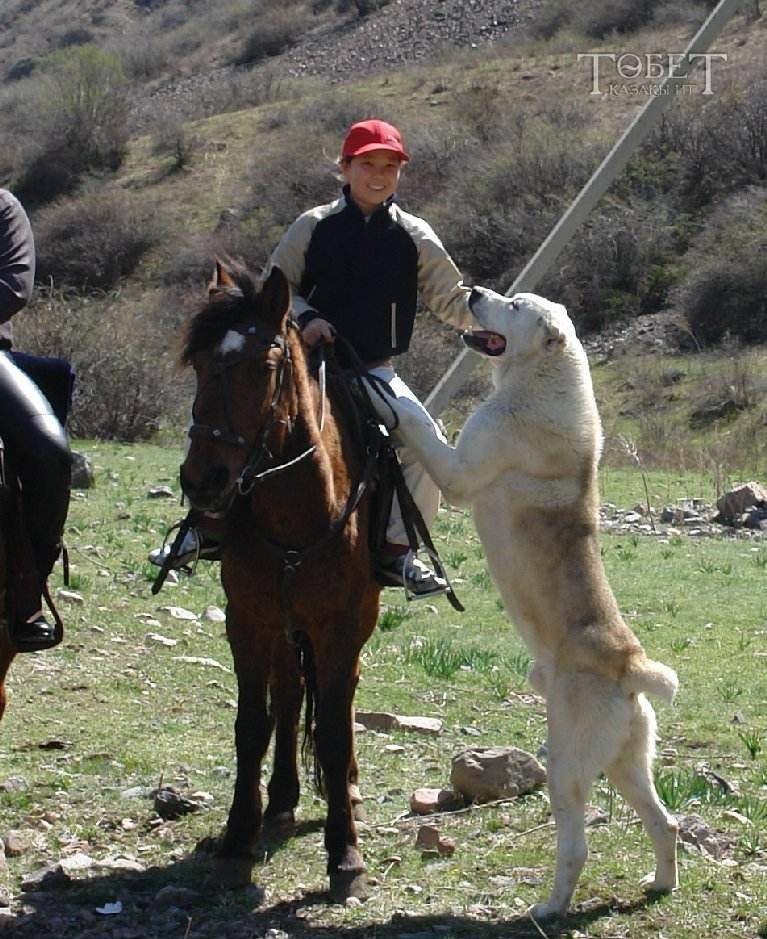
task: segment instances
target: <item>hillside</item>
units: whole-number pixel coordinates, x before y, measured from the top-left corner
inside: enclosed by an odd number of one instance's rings
[[[256,25],[281,30],[273,4],[264,4],[257,18],[249,5],[228,3],[214,9],[167,0],[159,3],[42,3],[45,27],[0,34],[0,68],[55,48],[70,50],[65,30],[78,28],[133,69],[120,165],[87,175],[58,203],[33,207],[44,281],[54,284],[20,328],[26,345],[77,356],[83,386],[103,386],[103,363],[91,363],[84,331],[99,350],[118,337],[119,352],[108,366],[116,398],[109,406],[81,396],[80,414],[107,412],[106,427],[75,421],[75,432],[133,439],[179,420],[189,391],[172,377],[176,325],[196,306],[213,254],[229,251],[257,267],[297,212],[336,193],[332,160],[345,126],[360,116],[378,113],[403,126],[414,157],[401,187],[401,201],[433,222],[470,280],[504,289],[644,100],[640,94],[591,95],[593,76],[577,53],[630,49],[634,55],[682,47],[706,11],[692,5],[627,36],[598,39],[567,28],[547,40],[533,37],[543,5],[535,0],[484,3],[455,0],[393,0],[362,17],[354,4],[282,4],[302,27],[279,52],[236,66]],[[682,324],[701,271],[745,257],[758,294],[759,239],[767,238],[766,131],[758,123],[767,64],[767,22],[737,17],[719,38],[714,97],[703,99],[700,84],[670,110],[669,119],[600,206],[539,289],[565,301],[585,335],[620,334],[639,316]],[[746,442],[749,465],[764,465],[764,355],[759,345],[736,357],[742,374],[730,375],[734,348],[678,357],[679,344],[664,345],[661,354],[686,364],[647,367],[658,380],[625,382],[626,361],[641,374],[647,344],[618,343],[619,351],[594,348],[598,384],[611,438],[627,433],[646,457],[689,460],[703,452],[723,463]],[[454,340],[428,320],[403,370],[423,393],[432,386],[457,350]],[[0,119],[24,125],[25,88],[37,79],[5,81]],[[129,421],[121,414],[120,373],[133,383],[141,376],[149,388]],[[711,397],[737,399],[720,422],[713,402],[710,423],[690,424]],[[762,157],[738,153],[734,138],[754,129]],[[0,173],[12,174],[13,146],[0,157]],[[667,376],[681,369],[688,378],[682,385]],[[15,134],[14,145],[21,148],[31,135]],[[167,388],[159,403],[153,387]]]

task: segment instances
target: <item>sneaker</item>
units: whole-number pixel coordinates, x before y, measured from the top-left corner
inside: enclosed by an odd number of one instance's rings
[[[376,576],[379,583],[383,586],[400,586],[404,587],[408,599],[420,599],[446,593],[448,588],[447,581],[438,575],[423,563],[411,550],[404,554],[379,558],[376,567]]]
[[[170,566],[171,570],[185,567],[193,563],[198,559],[220,560],[221,545],[217,542],[205,539],[204,534],[202,538],[196,529],[190,528],[186,533]],[[149,561],[158,567],[162,567],[173,550],[173,542],[167,542],[160,547],[152,550],[149,555]]]

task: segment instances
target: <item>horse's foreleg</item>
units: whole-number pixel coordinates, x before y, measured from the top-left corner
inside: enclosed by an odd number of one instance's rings
[[[331,899],[341,902],[350,896],[362,897],[366,895],[365,867],[358,845],[357,835],[349,792],[350,774],[353,758],[352,701],[357,679],[357,664],[355,659],[345,670],[336,662],[317,660],[317,674],[319,697],[315,736],[315,746],[323,775],[327,802],[327,815],[325,832]],[[331,668],[333,672],[329,678],[322,678]]]
[[[249,884],[255,859],[255,850],[262,819],[260,784],[261,763],[269,743],[273,723],[267,709],[266,694],[271,655],[270,643],[261,634],[259,647],[251,640],[240,642],[233,638],[234,630],[229,626],[230,641],[238,680],[238,709],[235,727],[237,770],[234,796],[223,841],[215,864],[214,879],[223,886],[241,886]]]
[[[349,790],[349,794],[351,802],[353,815],[356,821],[364,821],[366,816],[363,804],[363,799],[359,785],[359,769],[356,754],[356,743],[354,733],[352,739],[352,750],[348,776]],[[354,682],[354,686],[352,694],[356,693],[356,689],[359,679],[359,663],[358,663]],[[354,710],[352,710],[352,727],[354,724]]]
[[[275,646],[270,684],[271,709],[275,725],[275,742],[273,771],[268,786],[268,805],[264,815],[264,834],[279,837],[291,834],[295,820],[294,811],[298,803],[300,793],[297,760],[297,754],[299,719],[303,697],[303,683],[296,649],[284,639],[278,639]]]
[[[5,679],[10,664],[14,657],[15,653],[5,635],[0,635],[0,719],[2,719],[6,705],[6,700]]]

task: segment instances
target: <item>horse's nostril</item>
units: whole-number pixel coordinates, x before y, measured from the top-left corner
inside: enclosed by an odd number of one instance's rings
[[[221,464],[210,469],[206,475],[203,484],[201,488],[209,492],[217,493],[222,491],[227,485],[229,481],[229,473],[226,467]]]

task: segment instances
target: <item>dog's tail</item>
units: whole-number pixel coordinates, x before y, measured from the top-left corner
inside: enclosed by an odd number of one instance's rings
[[[642,692],[659,698],[670,704],[674,698],[679,686],[679,680],[673,669],[659,662],[653,661],[643,656],[634,660],[622,678],[621,684],[628,691],[636,693]]]

